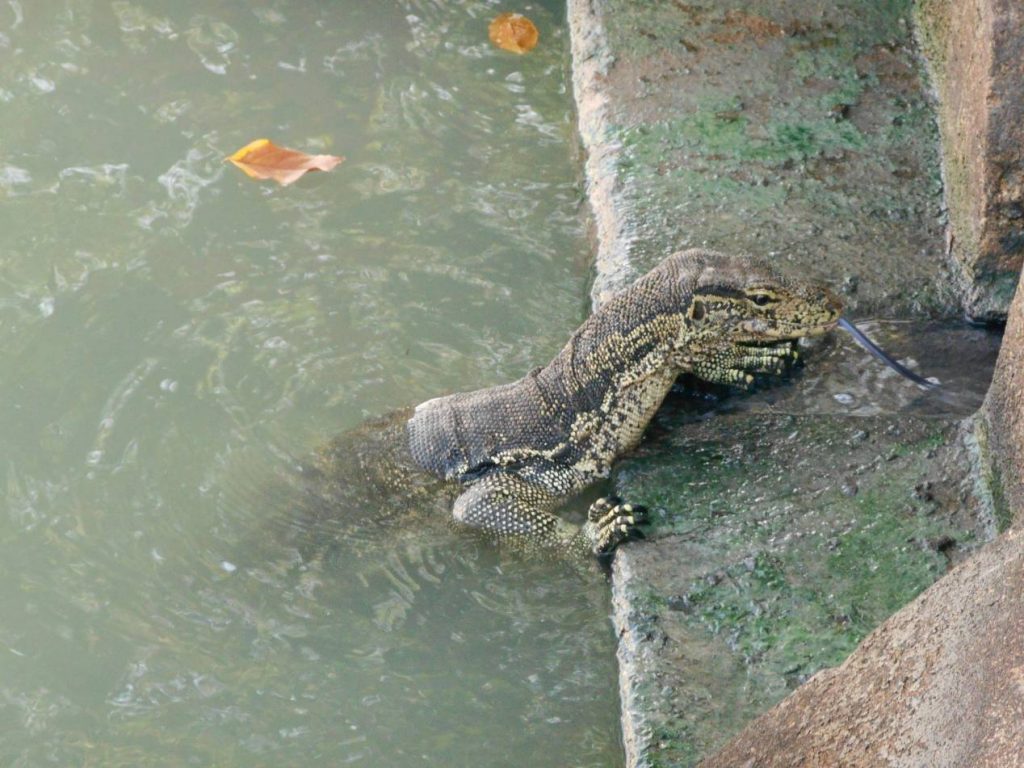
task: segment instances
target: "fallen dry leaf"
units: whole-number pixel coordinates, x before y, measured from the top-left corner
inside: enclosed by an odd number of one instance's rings
[[[226,158],[249,176],[258,179],[274,179],[283,186],[293,183],[307,172],[316,170],[329,171],[342,162],[345,158],[331,155],[313,155],[277,146],[267,139],[257,139]]]
[[[489,26],[489,39],[497,46],[508,51],[521,54],[533,49],[537,44],[539,37],[539,33],[535,25],[526,17],[517,13],[502,13],[493,20]]]

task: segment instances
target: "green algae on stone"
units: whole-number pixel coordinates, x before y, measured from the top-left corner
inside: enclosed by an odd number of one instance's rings
[[[759,449],[756,442],[785,438],[778,429],[767,435],[759,428],[733,423],[730,429],[746,431],[731,450],[724,444],[699,445],[674,451],[662,467],[651,467],[641,475],[634,466],[622,491],[630,498],[664,510],[667,503],[677,508],[657,522],[658,535],[670,532],[701,537],[705,549],[725,557],[708,557],[707,572],[683,594],[709,632],[730,637],[730,645],[747,659],[765,661],[778,651],[777,668],[792,668],[798,658],[810,660],[810,671],[839,662],[872,627],[918,594],[945,570],[946,558],[926,545],[944,536],[963,542],[969,536],[911,496],[926,470],[925,457],[949,439],[949,431],[927,422],[916,426],[911,441],[888,444],[874,458],[875,468],[846,470],[842,466],[863,457],[833,437],[850,429],[842,418],[792,424],[811,460],[805,471],[815,471],[818,482],[789,475],[789,456],[778,461],[771,447]],[[788,650],[790,621],[803,624],[806,630],[796,633],[810,643],[808,648]],[[721,571],[716,563],[732,562]],[[876,444],[865,453],[877,452]]]
[[[853,277],[860,286],[846,297],[854,311],[947,316],[957,311],[953,281],[943,266],[943,209],[934,117],[909,27],[910,1],[754,2],[739,9],[726,3],[634,3],[623,0],[597,0],[595,15],[605,18],[609,67],[601,89],[608,97],[602,146],[616,147],[614,206],[622,242],[604,246],[612,257],[629,263],[608,268],[607,284],[599,274],[594,295],[605,296],[630,272],[637,276],[679,247],[703,246],[778,256],[839,283]]]
[[[682,425],[651,441],[618,470],[615,490],[630,501],[650,505],[655,521],[647,543],[627,550],[637,575],[616,584],[617,623],[631,625],[634,645],[662,650],[633,654],[642,666],[661,653],[669,658],[633,678],[648,710],[650,764],[688,765],[820,669],[839,664],[873,628],[945,573],[953,556],[969,551],[984,537],[983,524],[961,494],[968,473],[956,421],[904,416],[897,425],[887,416],[863,418],[735,413]]]
[[[993,524],[997,532],[1002,533],[1008,530],[1013,520],[1013,515],[1004,488],[1004,483],[1001,470],[991,454],[990,435],[991,427],[984,410],[972,419],[972,433],[978,453],[977,460],[978,482],[982,485],[982,489],[991,499]]]

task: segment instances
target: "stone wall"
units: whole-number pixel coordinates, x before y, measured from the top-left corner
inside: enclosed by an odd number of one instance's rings
[[[949,218],[948,248],[959,265],[964,285],[964,306],[969,317],[984,321],[1000,321],[1005,317],[1024,258],[1024,33],[1024,5],[1018,0],[918,0],[917,17],[922,45],[930,64],[940,103],[939,115]]]
[[[1009,530],[875,630],[840,667],[819,674],[755,722],[702,766],[914,766],[943,768],[1021,765],[1024,749],[1024,490],[1024,291],[1018,287],[1024,239],[1024,6],[1017,0],[925,0],[918,13],[938,83],[953,250],[971,284],[964,305],[971,316],[994,320],[1008,313],[1008,323],[991,389],[976,421],[983,479],[992,492],[997,520]]]
[[[1024,520],[1024,447],[1024,289],[1019,288],[1010,310],[1006,331],[992,384],[979,420],[979,435],[983,437],[989,484],[994,498],[996,517],[1005,523],[1021,524]]]
[[[1020,0],[916,0],[917,31],[937,84],[945,189],[939,186],[934,116],[911,33],[910,0],[710,0],[656,3],[645,0],[569,0],[575,92],[597,243],[595,304],[674,250],[694,246],[763,253],[789,269],[825,277],[843,292],[848,316],[910,319],[960,315],[996,322],[1007,317],[1024,254],[1024,6]],[[627,763],[631,766],[690,765],[823,665],[792,637],[819,639],[853,622],[830,603],[839,591],[824,587],[824,608],[805,612],[831,623],[792,624],[786,596],[802,574],[824,574],[814,556],[851,557],[851,583],[884,593],[907,568],[874,571],[880,558],[951,537],[881,535],[869,524],[863,548],[854,539],[869,497],[879,503],[879,522],[908,522],[907,501],[967,470],[966,452],[946,438],[907,452],[908,415],[895,409],[868,427],[817,416],[805,390],[795,387],[791,408],[772,394],[771,417],[753,410],[682,432],[686,416],[661,418],[673,438],[651,442],[615,475],[616,491],[657,511],[649,542],[618,551],[614,574]],[[1013,766],[1024,750],[1024,533],[1013,528],[1024,516],[1024,296],[1017,292],[996,376],[983,411],[963,426],[976,425],[979,504],[991,499],[1000,536],[874,630],[840,666],[819,673],[741,732],[706,766]],[[724,650],[719,638],[689,629],[719,612],[737,649],[748,634],[760,644],[749,653]],[[846,475],[876,465],[885,469],[875,480],[897,496],[873,495],[866,475],[851,486]],[[791,440],[811,446],[814,472],[785,449]],[[871,627],[920,591],[915,589],[872,615]],[[765,494],[762,477],[777,477],[797,490]],[[708,493],[732,502],[727,514],[691,488],[709,486]],[[944,495],[953,510],[967,511],[970,493]],[[837,525],[836,509],[851,503],[853,527]],[[938,482],[909,482],[886,473],[911,471]],[[725,488],[731,482],[751,493],[747,503]],[[857,459],[857,451],[875,452],[878,463]],[[949,332],[942,339],[952,349],[964,349]],[[757,604],[753,628],[741,619]]]

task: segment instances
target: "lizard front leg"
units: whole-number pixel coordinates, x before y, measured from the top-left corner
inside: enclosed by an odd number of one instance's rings
[[[730,345],[713,350],[692,364],[692,372],[700,378],[710,382],[749,388],[753,385],[756,373],[779,374],[785,371],[787,365],[796,360],[798,354],[789,341],[765,346]]]
[[[563,520],[551,513],[565,498],[512,474],[494,473],[473,484],[456,499],[452,515],[460,523],[480,529],[500,538],[518,541],[529,547],[541,548],[576,557],[608,554],[622,541],[636,534],[638,525],[646,521],[643,509],[601,499],[592,506],[586,523],[581,527]]]

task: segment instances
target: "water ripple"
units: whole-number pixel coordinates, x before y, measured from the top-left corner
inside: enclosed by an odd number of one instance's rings
[[[606,765],[619,761],[606,585],[553,563],[532,563],[450,529],[444,500],[422,508],[370,499],[346,523],[337,514],[338,493],[311,489],[304,466],[322,442],[370,417],[441,393],[514,379],[555,352],[579,319],[587,271],[577,183],[568,148],[559,4],[533,4],[545,43],[525,58],[496,51],[485,38],[496,4],[477,0],[417,0],[263,5],[69,0],[48,14],[30,4],[8,3],[0,49],[19,52],[0,73],[0,98],[9,117],[0,186],[6,204],[4,269],[0,277],[0,328],[8,361],[0,378],[0,456],[6,477],[0,532],[0,703],[0,764],[245,764],[359,763],[484,765],[495,752],[524,763],[543,753],[559,764]],[[345,165],[285,188],[253,182],[222,161],[233,150],[263,135],[294,148],[347,155]],[[400,511],[417,517],[415,524],[382,523]]]

